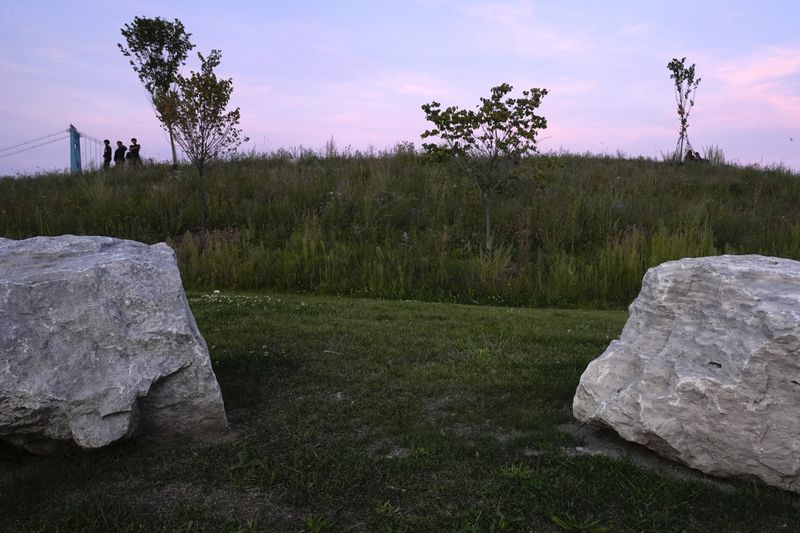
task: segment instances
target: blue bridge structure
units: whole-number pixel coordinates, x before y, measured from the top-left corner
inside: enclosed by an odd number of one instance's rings
[[[67,129],[56,132],[7,147],[0,148],[0,159],[12,156],[58,142],[67,142],[69,147],[70,173],[81,173],[85,167],[99,167],[99,161],[102,156],[103,142],[97,138],[77,129],[74,125],[70,124]]]

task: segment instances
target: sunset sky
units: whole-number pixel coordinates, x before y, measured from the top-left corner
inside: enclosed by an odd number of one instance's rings
[[[800,2],[793,0],[750,2],[736,0],[648,2],[634,1],[469,1],[465,0],[347,1],[102,1],[6,0],[0,28],[0,175],[29,174],[68,167],[69,153],[66,140],[7,157],[9,147],[67,129],[70,122],[87,135],[129,143],[130,137],[138,137],[144,159],[168,160],[168,143],[137,77],[117,47],[121,27],[136,16],[180,18],[197,46],[183,72],[199,67],[195,51],[222,50],[220,75],[234,79],[233,105],[241,108],[243,133],[252,139],[241,150],[263,152],[300,146],[320,150],[330,138],[340,148],[385,150],[404,140],[420,144],[420,133],[427,128],[420,105],[435,100],[445,105],[472,107],[496,85],[508,81],[518,93],[531,86],[549,89],[539,111],[550,121],[540,143],[541,151],[614,154],[659,158],[674,148],[678,135],[673,86],[666,66],[672,57],[686,57],[702,79],[690,120],[690,139],[696,148],[719,147],[729,162],[769,166],[782,164],[800,173]]]

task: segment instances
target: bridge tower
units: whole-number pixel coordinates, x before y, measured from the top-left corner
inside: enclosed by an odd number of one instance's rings
[[[69,130],[70,140],[70,167],[71,173],[82,173],[81,163],[80,135],[77,129],[71,123],[68,132]]]

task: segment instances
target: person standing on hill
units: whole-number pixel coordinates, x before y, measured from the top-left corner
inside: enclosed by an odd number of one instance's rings
[[[127,156],[130,160],[132,166],[136,167],[140,166],[142,162],[140,156],[140,151],[141,145],[138,144],[136,138],[131,138],[131,144],[128,150],[128,156]]]
[[[108,169],[112,160],[112,150],[110,144],[110,140],[106,139],[105,141],[104,139],[103,166],[104,170]]]
[[[127,147],[126,149],[125,145],[121,141],[117,141],[117,147],[114,153],[114,160],[116,168],[120,167],[124,167],[125,163]]]

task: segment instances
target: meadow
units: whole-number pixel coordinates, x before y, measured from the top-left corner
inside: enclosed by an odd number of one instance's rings
[[[780,168],[769,169],[700,163],[679,165],[651,160],[608,156],[545,155],[524,160],[511,186],[497,197],[494,209],[494,250],[488,254],[483,248],[481,201],[476,186],[451,166],[428,163],[409,146],[401,145],[389,153],[340,153],[333,147],[323,154],[306,151],[244,156],[209,169],[207,232],[198,232],[197,176],[190,166],[173,175],[168,166],[151,165],[141,170],[0,180],[0,236],[17,239],[38,235],[94,234],[133,239],[150,243],[165,241],[175,248],[186,289],[260,290],[503,305],[624,308],[637,294],[643,273],[650,266],[681,257],[729,253],[757,253],[800,259],[799,176]]]
[[[630,459],[599,456],[585,439],[572,431],[571,402],[582,370],[620,333],[646,267],[679,257],[724,253],[760,253],[800,259],[799,176],[780,168],[747,168],[718,164],[684,164],[611,156],[545,155],[523,161],[515,180],[495,204],[495,249],[483,251],[481,204],[475,187],[450,166],[430,163],[405,145],[389,153],[307,152],[244,156],[213,167],[208,180],[208,231],[198,231],[197,179],[192,169],[152,165],[136,171],[0,179],[0,236],[17,239],[37,235],[100,234],[174,246],[192,310],[208,345],[230,421],[230,432],[213,441],[158,444],[139,439],[96,451],[57,457],[33,457],[0,443],[0,508],[4,530],[19,532],[70,531],[278,531],[282,532],[531,531],[794,531],[800,523],[798,496],[747,480],[723,482],[702,476],[686,477],[674,464],[653,472]]]
[[[175,532],[210,531],[330,532],[657,531],[796,531],[800,520],[800,500],[793,494],[747,482],[719,484],[707,478],[685,480],[668,471],[656,473],[626,460],[599,456],[563,427],[571,422],[571,401],[582,369],[618,334],[627,316],[624,311],[536,309],[268,293],[234,294],[190,293],[190,304],[207,341],[232,429],[217,442],[158,445],[139,440],[65,457],[31,457],[0,446],[0,507],[4,531]]]

